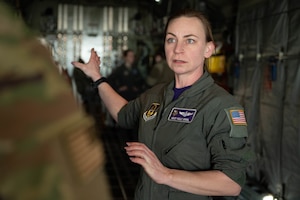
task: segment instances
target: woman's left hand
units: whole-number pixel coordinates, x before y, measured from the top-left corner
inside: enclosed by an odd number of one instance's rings
[[[128,142],[125,148],[128,155],[129,155],[132,162],[139,164],[143,167],[145,171],[152,179],[154,181],[159,184],[163,184],[182,191],[199,195],[212,196],[237,196],[241,190],[241,186],[235,182],[225,174],[218,170],[192,171],[180,170],[167,168],[161,163],[157,157],[145,144],[137,142]]]
[[[147,174],[156,182],[160,184],[162,184],[169,174],[169,169],[162,165],[162,164],[157,157],[145,144],[137,142],[127,142],[127,146],[125,147],[126,153],[130,156],[130,160],[133,162],[138,164],[142,166]]]

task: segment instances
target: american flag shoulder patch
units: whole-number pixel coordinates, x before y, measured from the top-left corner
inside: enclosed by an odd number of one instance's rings
[[[228,123],[229,123],[231,128],[229,134],[230,137],[239,138],[248,136],[248,130],[244,109],[241,107],[235,106],[237,107],[233,107],[225,108],[224,111],[226,112]]]
[[[229,111],[232,123],[235,125],[247,125],[246,119],[245,117],[244,110],[242,109],[233,109],[229,110]]]

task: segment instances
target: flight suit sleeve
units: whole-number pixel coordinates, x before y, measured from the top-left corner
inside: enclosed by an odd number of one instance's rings
[[[212,163],[212,168],[216,170],[220,170],[237,183],[242,186],[243,186],[246,180],[246,169],[250,163],[254,161],[254,155],[253,153],[247,144],[247,135],[248,137],[246,118],[245,120],[244,110],[240,107],[232,107],[227,109],[221,110],[215,118],[208,138],[210,138],[208,145],[210,149],[212,155],[211,159]]]
[[[118,114],[118,124],[123,128],[133,128],[137,126],[140,118],[140,114],[141,106],[140,101],[141,101],[138,97],[137,99],[130,101],[122,108],[121,109]]]

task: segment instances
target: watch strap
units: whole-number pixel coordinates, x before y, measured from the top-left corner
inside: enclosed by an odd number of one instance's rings
[[[104,82],[107,82],[107,78],[103,77],[101,77],[101,78],[92,83],[92,87],[95,89],[97,89],[100,84]]]

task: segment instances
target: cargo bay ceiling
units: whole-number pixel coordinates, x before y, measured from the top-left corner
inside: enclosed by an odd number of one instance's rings
[[[60,1],[56,0],[51,1],[43,0],[4,0],[9,4],[22,15],[25,20],[30,23],[32,16],[32,12],[30,8],[35,5],[40,4],[50,4],[54,6],[59,3],[74,4],[78,4],[86,6],[94,6],[98,7],[105,6],[134,6],[139,7],[141,12],[138,12],[133,15],[133,17],[138,18],[143,15],[143,9],[149,10],[154,18],[161,18],[168,15],[173,12],[180,9],[185,8],[195,8],[201,11],[206,14],[209,18],[211,22],[213,30],[218,32],[225,26],[231,29],[235,21],[236,11],[237,13],[238,0],[187,0],[183,1],[173,0],[64,0]],[[51,9],[45,9],[43,13],[51,12]]]

